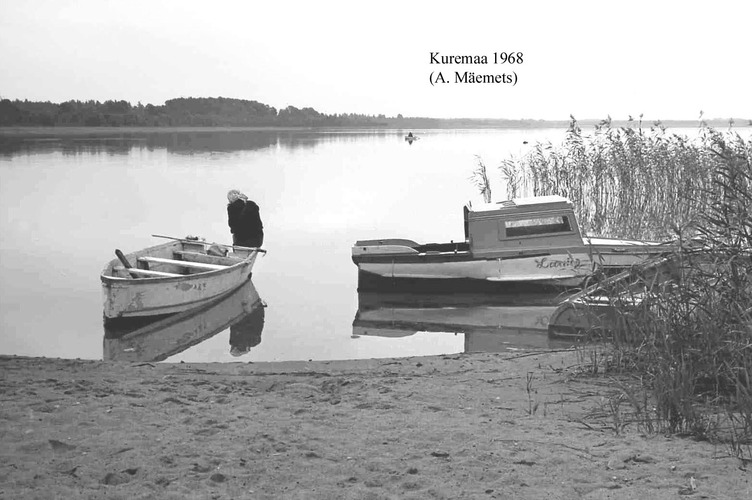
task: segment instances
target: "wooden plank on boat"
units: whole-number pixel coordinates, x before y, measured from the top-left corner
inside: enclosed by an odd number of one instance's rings
[[[118,266],[114,268],[115,271],[126,272],[132,274],[137,274],[149,277],[180,277],[185,276],[180,274],[149,270],[134,268],[127,268]]]
[[[186,261],[208,264],[231,266],[243,261],[237,257],[225,257],[209,255],[199,252],[183,251],[179,251],[173,251],[173,255]]]
[[[154,257],[145,257],[147,256],[138,258],[140,262],[167,264],[182,266],[191,268],[207,270],[221,270],[230,267],[226,265],[212,264],[202,263],[180,260],[169,259]]]

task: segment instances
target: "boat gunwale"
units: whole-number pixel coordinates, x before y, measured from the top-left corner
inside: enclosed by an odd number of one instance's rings
[[[252,262],[262,250],[258,248],[248,254],[245,258],[237,257],[230,257],[239,259],[237,262],[222,269],[216,269],[177,276],[163,277],[142,277],[138,278],[113,276],[112,274],[115,270],[118,264],[122,264],[118,258],[109,261],[100,274],[100,279],[104,285],[114,285],[129,284],[127,285],[166,283],[181,281],[193,281],[202,280],[232,272]],[[181,241],[174,241],[156,245],[131,252],[126,255],[134,255],[139,257],[148,252],[171,248],[181,249],[185,247]],[[196,243],[204,243],[200,241]]]
[[[522,249],[507,248],[484,252],[480,254],[467,250],[436,252],[406,252],[382,253],[352,252],[352,258],[356,263],[365,262],[377,262],[397,258],[402,262],[411,261],[415,259],[429,260],[476,261],[501,259],[506,260],[566,254],[585,253],[592,256],[616,254],[621,255],[635,255],[669,253],[675,249],[675,244],[659,242],[644,244],[638,240],[629,240],[613,239],[613,244],[586,243],[582,245],[550,246],[532,246]]]

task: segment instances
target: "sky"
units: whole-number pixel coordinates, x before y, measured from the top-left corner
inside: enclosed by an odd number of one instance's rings
[[[160,105],[176,97],[227,97],[259,101],[279,109],[289,106],[313,108],[325,114],[352,113],[454,118],[488,118],[568,120],[570,114],[580,119],[644,115],[645,120],[695,119],[699,117],[752,119],[752,45],[749,32],[752,4],[749,0],[701,2],[663,0],[597,1],[475,0],[432,1],[240,0],[0,0],[0,98],[58,102],[70,100],[122,100]],[[456,78],[466,72],[514,80],[510,83],[470,83]],[[440,63],[442,56],[470,56],[479,60],[474,64]],[[504,55],[513,54],[515,63],[493,64]]]

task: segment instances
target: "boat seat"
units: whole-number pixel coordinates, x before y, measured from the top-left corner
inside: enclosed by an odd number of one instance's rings
[[[186,251],[173,251],[173,254],[176,259],[186,261],[209,264],[230,266],[236,264],[242,260],[236,257],[207,255],[205,253]]]
[[[114,267],[114,271],[124,273],[126,274],[131,273],[142,275],[146,277],[179,277],[184,275],[173,273],[149,270],[134,268],[126,268],[122,266]]]
[[[180,260],[152,257],[139,257],[137,261],[141,262],[167,264],[182,266],[190,268],[208,270],[221,270],[230,267],[226,265],[202,263]]]

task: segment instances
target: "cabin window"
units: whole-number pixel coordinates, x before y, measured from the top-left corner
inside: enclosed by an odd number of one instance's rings
[[[553,217],[539,217],[504,221],[505,231],[506,238],[543,235],[570,232],[572,231],[568,216],[555,216]]]

